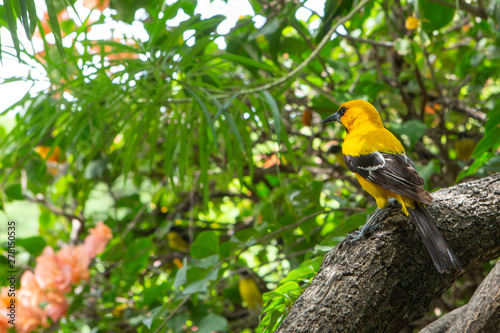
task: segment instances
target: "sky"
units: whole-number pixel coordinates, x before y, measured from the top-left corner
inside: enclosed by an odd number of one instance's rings
[[[2,112],[13,104],[20,100],[29,90],[32,95],[49,88],[49,82],[42,69],[19,63],[16,57],[3,53],[3,58],[0,64],[0,112]],[[235,26],[240,16],[252,15],[257,29],[261,27],[266,23],[266,18],[255,14],[248,0],[230,0],[226,2],[222,0],[199,0],[195,12],[201,14],[202,20],[220,14],[227,17],[218,27],[217,31],[221,36],[226,34]],[[148,36],[139,18],[147,14],[143,10],[138,10],[135,15],[136,21],[131,25],[111,19],[112,10],[107,9],[102,13],[107,17],[105,23],[98,26],[94,26],[88,35],[88,39],[108,39],[112,36],[117,37],[125,36],[137,38],[143,41],[147,40]],[[309,0],[295,13],[298,20],[307,21],[313,12],[309,8],[323,16],[324,0]],[[32,54],[43,49],[42,39],[34,38],[30,43],[18,21],[18,34],[21,44]],[[97,20],[101,13],[96,10],[91,11],[83,6],[82,1],[78,0],[74,5],[80,17],[91,15],[90,19]],[[3,26],[0,30],[1,41],[3,50],[8,50],[13,53],[12,48],[3,48],[7,46],[13,46],[9,31]],[[181,9],[174,19],[167,21],[167,25],[174,27],[178,25],[189,17]],[[44,0],[35,0],[39,17],[42,17],[46,7]],[[220,49],[224,49],[226,45],[223,37],[218,37],[215,41]],[[22,78],[16,82],[2,83],[4,79],[15,77]],[[310,23],[310,29],[315,29],[320,23],[320,19]],[[70,7],[68,11],[70,16],[78,22],[77,16]],[[34,82],[26,79],[31,70],[32,77],[38,79]],[[185,33],[184,38],[187,44],[195,40],[189,40],[190,35]],[[166,4],[172,4],[178,0],[166,0]],[[48,35],[47,38],[49,42],[53,41],[53,36]],[[72,35],[68,35],[65,42],[69,42]]]

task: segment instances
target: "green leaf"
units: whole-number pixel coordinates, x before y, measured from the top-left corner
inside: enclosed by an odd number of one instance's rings
[[[473,156],[477,158],[481,156],[488,151],[496,151],[497,148],[500,147],[500,127],[496,127],[484,136],[478,143],[474,149]]]
[[[152,324],[156,316],[159,312],[161,309],[161,307],[157,307],[148,312],[146,316],[143,318],[142,323],[149,329],[151,329]]]
[[[17,27],[16,16],[13,9],[11,0],[4,0],[4,7],[9,30],[13,41],[15,50],[16,50],[17,56],[20,62],[20,43],[17,34]]]
[[[205,129],[205,122],[202,120],[199,129],[198,137],[199,147],[199,161],[200,175],[199,179],[200,187],[202,187],[203,201],[205,210],[208,206],[209,194],[209,183],[208,176],[209,158],[209,154],[208,152],[209,148],[206,142]]]
[[[176,288],[178,288],[183,285],[187,283],[187,276],[186,278],[187,272],[187,268],[188,270],[187,264],[187,260],[188,259],[184,258],[183,263],[183,267],[182,267],[177,271],[173,285]]]
[[[281,142],[281,116],[277,105],[275,100],[271,94],[267,91],[263,91],[262,94],[263,98],[270,108],[273,117],[275,130],[277,135],[277,143]]]
[[[56,45],[60,55],[65,60],[66,56],[63,45],[62,44],[62,38],[59,23],[57,17],[57,13],[56,8],[54,2],[54,0],[46,0],[47,12],[48,12],[49,20],[49,24],[52,30],[55,40]]]
[[[19,0],[21,13],[22,22],[26,35],[29,40],[31,40],[30,27],[29,28],[28,14],[28,10],[26,0]]]
[[[239,144],[242,151],[244,152],[245,150],[245,146],[239,130],[236,124],[231,116],[227,110],[223,109],[223,113],[226,121],[229,125]]]
[[[193,90],[186,88],[196,100],[201,108],[205,117],[206,122],[209,126],[212,135],[214,146],[215,144],[216,150],[217,148],[217,134],[214,126],[213,121],[207,108],[205,104],[201,99]]]
[[[214,254],[219,254],[219,238],[215,232],[211,231],[207,231],[200,233],[191,246],[191,255],[193,258],[200,259],[208,257]]]
[[[22,192],[22,188],[20,184],[12,184],[5,189],[5,193],[9,201],[12,200],[23,200],[24,198],[24,196]]]
[[[275,290],[274,293],[283,295],[294,292],[301,292],[302,290],[299,285],[295,282],[294,281],[291,281],[287,282],[282,285]]]
[[[402,124],[391,124],[391,129],[402,137],[407,136],[410,141],[410,149],[422,138],[425,133],[427,128],[426,125],[418,120],[413,119],[408,121],[407,121]]]
[[[199,325],[198,331],[196,332],[200,333],[223,332],[227,331],[229,330],[228,321],[226,318],[221,316],[214,313],[210,313],[202,319]]]
[[[422,24],[423,29],[429,32],[440,29],[447,25],[451,22],[453,18],[455,13],[455,9],[436,3],[425,0],[419,0],[420,17]],[[442,0],[448,2],[452,3],[446,0]]]
[[[483,155],[479,157],[466,169],[461,172],[457,177],[456,182],[458,182],[464,178],[473,175],[484,165],[491,159],[496,155],[493,153],[484,153]]]
[[[124,261],[124,267],[126,272],[129,276],[133,276],[142,270],[146,268],[150,257],[149,252],[153,244],[150,238],[145,238],[141,238],[135,239],[132,243],[127,245],[127,250],[123,257]]]
[[[132,209],[136,207],[141,204],[140,197],[138,194],[131,194],[133,195],[126,196],[119,198],[116,202],[116,206],[119,207],[127,207]]]
[[[192,267],[188,269],[186,273],[186,277],[188,282],[192,282],[202,280],[204,279],[207,273],[207,270],[203,268],[197,267]]]
[[[17,239],[16,242],[17,245],[22,247],[34,257],[39,256],[47,245],[43,237],[37,236],[33,236],[35,237],[32,237]]]
[[[482,156],[485,152],[490,151],[495,151],[500,145],[500,102],[488,113],[488,117],[485,126],[485,135],[478,143],[475,147],[472,155],[476,158]]]
[[[301,264],[301,267],[291,271],[286,278],[281,281],[280,280],[280,284],[284,284],[288,282],[300,282],[306,279],[312,278],[316,275],[317,271],[316,271],[310,266],[304,266],[303,268]]]
[[[182,293],[183,295],[187,295],[194,294],[200,292],[200,293],[204,293],[208,291],[208,285],[207,281],[205,279],[197,281],[196,281],[189,283],[183,291]]]

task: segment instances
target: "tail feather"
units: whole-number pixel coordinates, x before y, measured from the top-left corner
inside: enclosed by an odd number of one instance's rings
[[[408,210],[415,224],[433,261],[435,266],[440,273],[448,273],[452,270],[458,270],[462,271],[463,269],[459,261],[437,228],[428,212],[422,204],[417,203],[414,209],[408,208]]]

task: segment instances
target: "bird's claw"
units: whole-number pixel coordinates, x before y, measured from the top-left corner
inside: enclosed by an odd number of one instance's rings
[[[378,229],[381,227],[377,224],[373,225],[369,225],[368,223],[364,225],[363,225],[361,229],[357,230],[350,234],[347,234],[346,237],[348,242],[352,243],[366,236],[370,235]]]

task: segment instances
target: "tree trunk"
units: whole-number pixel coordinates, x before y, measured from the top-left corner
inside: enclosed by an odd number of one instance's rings
[[[406,325],[425,315],[434,301],[444,293],[462,273],[439,274],[435,268],[413,223],[398,209],[393,209],[387,218],[379,223],[380,228],[367,238],[353,242],[343,241],[326,255],[321,268],[311,284],[298,299],[277,332],[397,332]],[[428,208],[441,232],[465,269],[496,258],[500,255],[500,172],[489,177],[443,189],[433,193],[434,201]]]

